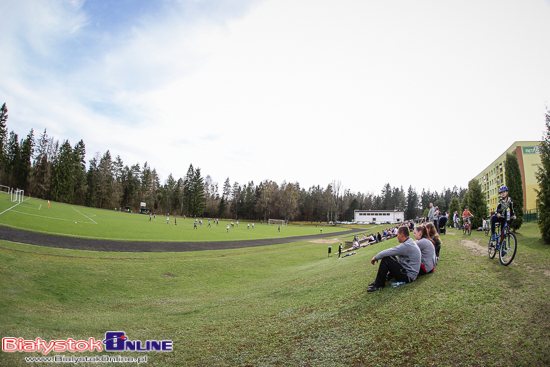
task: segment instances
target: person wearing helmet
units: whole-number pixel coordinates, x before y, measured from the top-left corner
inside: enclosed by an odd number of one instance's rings
[[[491,218],[491,238],[493,239],[496,237],[495,232],[496,223],[499,222],[502,227],[507,219],[507,210],[510,209],[510,218],[507,220],[516,219],[512,201],[510,197],[508,197],[508,187],[504,185],[500,187],[499,191],[501,198],[498,203],[495,213]],[[500,243],[503,239],[501,236]]]
[[[466,223],[471,224],[470,218],[472,218],[475,216],[468,210],[468,206],[465,206],[464,210],[462,214],[463,219],[463,223]]]

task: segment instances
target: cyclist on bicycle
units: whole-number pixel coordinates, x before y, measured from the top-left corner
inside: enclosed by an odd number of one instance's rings
[[[469,211],[467,206],[466,205],[462,214],[463,219],[463,223],[465,226],[466,222],[470,227],[471,228],[471,225],[470,218],[472,218],[474,217],[472,213]]]
[[[510,197],[508,197],[508,187],[504,185],[500,187],[499,191],[501,198],[498,203],[495,213],[491,218],[491,238],[494,239],[496,238],[495,231],[495,227],[497,222],[501,224],[501,228],[507,220],[516,219],[515,213],[513,207],[513,203]],[[510,209],[510,218],[506,218],[508,209]],[[503,242],[503,237],[501,237],[500,242]]]

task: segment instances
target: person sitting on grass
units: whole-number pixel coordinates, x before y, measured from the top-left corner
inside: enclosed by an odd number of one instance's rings
[[[414,236],[416,240],[417,245],[420,249],[421,253],[421,266],[419,271],[419,275],[423,275],[434,271],[437,263],[435,252],[435,246],[432,239],[429,236],[426,227],[422,226],[419,226],[414,229]]]
[[[438,260],[441,246],[442,243],[439,235],[433,223],[427,223],[426,226],[430,239],[432,240],[435,246],[435,253]]]
[[[373,266],[379,259],[381,261],[375,281],[370,284],[367,292],[370,293],[377,291],[385,286],[386,281],[393,278],[398,281],[402,281],[407,283],[412,282],[417,278],[421,263],[421,253],[420,249],[414,241],[409,236],[409,231],[406,225],[398,228],[397,238],[400,244],[392,248],[380,252],[370,260]]]

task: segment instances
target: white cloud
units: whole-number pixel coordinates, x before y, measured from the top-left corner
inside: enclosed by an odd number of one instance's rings
[[[440,190],[445,186],[464,185],[491,161],[515,140],[537,140],[544,127],[543,110],[545,101],[550,99],[550,51],[546,45],[549,26],[550,7],[543,1],[500,1],[447,3],[438,1],[384,2],[360,1],[278,1],[255,2],[246,9],[224,9],[190,19],[185,6],[142,19],[114,39],[90,35],[79,3],[53,3],[57,8],[38,8],[46,19],[28,32],[40,36],[32,47],[56,62],[54,66],[32,64],[26,49],[2,37],[0,41],[14,52],[10,70],[17,73],[1,72],[0,97],[7,101],[11,119],[39,130],[44,126],[58,138],[84,139],[90,159],[93,151],[110,149],[113,156],[120,154],[126,164],[149,162],[163,177],[184,175],[190,162],[221,184],[226,178],[243,183],[252,180],[299,181],[303,187],[327,184],[335,179],[355,191],[379,191],[384,183]],[[83,40],[102,42],[89,45],[96,53],[77,58],[66,73],[58,72],[66,51],[53,52],[52,45],[73,45]],[[466,151],[472,162],[462,169],[449,163],[463,156]],[[43,70],[37,81],[20,66],[27,63],[35,70]],[[17,12],[29,23],[38,16],[27,14],[22,6]],[[413,162],[426,162],[425,174],[414,169]],[[13,22],[8,29],[19,29]]]

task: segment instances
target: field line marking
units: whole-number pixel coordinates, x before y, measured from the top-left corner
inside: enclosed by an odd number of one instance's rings
[[[40,215],[23,212],[17,211],[15,210],[12,212],[17,213],[32,216],[34,216],[48,219],[66,221],[73,222],[73,220],[69,219],[59,218],[47,216]],[[82,223],[86,224],[90,224],[92,223],[86,222],[79,222]]]
[[[1,215],[10,210],[19,205],[21,203],[18,203],[13,206],[7,209],[0,213],[0,215]]]
[[[72,207],[75,211],[87,218],[87,219],[91,221],[95,224],[97,224],[94,220],[85,215],[73,207]]]
[[[41,205],[40,203],[39,209],[40,211],[41,207],[42,203]]]

